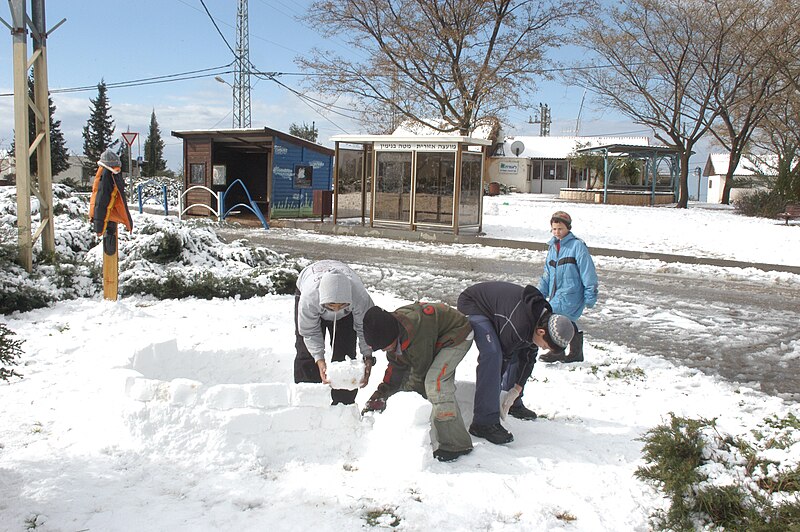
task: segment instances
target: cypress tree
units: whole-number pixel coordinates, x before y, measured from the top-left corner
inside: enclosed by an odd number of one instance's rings
[[[97,98],[91,100],[90,116],[83,130],[84,145],[83,150],[86,159],[84,163],[84,171],[88,170],[91,176],[102,153],[110,146],[115,128],[113,120],[110,116],[110,105],[107,96],[107,88],[105,83],[102,79],[97,86],[98,90]]]
[[[166,168],[166,162],[163,158],[164,143],[161,134],[156,117],[155,111],[153,110],[151,116],[148,135],[144,144],[144,162],[141,175],[150,177],[155,176],[164,175]]]

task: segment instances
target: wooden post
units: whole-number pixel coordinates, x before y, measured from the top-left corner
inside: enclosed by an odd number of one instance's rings
[[[118,224],[114,222],[108,222],[106,231],[103,236],[103,281],[104,299],[112,301],[116,301],[118,297]]]
[[[9,4],[11,8],[14,27],[12,31],[13,39],[13,65],[15,153],[16,173],[17,211],[18,244],[19,250],[18,261],[29,273],[32,269],[32,253],[30,188],[30,163],[28,150],[29,142],[27,68],[27,31],[25,27],[26,11],[25,0],[11,0]]]
[[[47,34],[44,0],[32,0],[31,6],[32,20],[37,31],[33,35],[33,45],[35,60],[33,66],[35,107],[39,109],[35,119],[36,129],[36,137],[41,139],[36,149],[37,159],[37,176],[38,186],[35,190],[40,201],[40,208],[41,224],[36,233],[41,234],[43,251],[50,254],[55,254],[55,241],[52,178],[52,170],[49,105],[49,90],[47,68],[47,48],[46,44]]]

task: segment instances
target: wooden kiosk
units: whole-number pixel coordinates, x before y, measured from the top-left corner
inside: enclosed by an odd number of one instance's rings
[[[337,135],[331,138],[335,143],[333,222],[338,223],[348,220],[365,224],[368,219],[370,227],[393,227],[415,230],[452,231],[455,235],[464,229],[480,233],[482,226],[483,181],[485,148],[492,144],[489,140],[458,136]]]

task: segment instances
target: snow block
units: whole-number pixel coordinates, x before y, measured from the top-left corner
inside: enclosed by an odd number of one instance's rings
[[[177,340],[175,338],[162,342],[152,344],[134,354],[132,368],[146,375],[156,373],[162,369],[163,358],[178,353]]]
[[[320,410],[316,408],[306,408],[300,407],[281,410],[270,413],[271,417],[271,426],[272,430],[277,432],[282,431],[292,432],[317,430],[320,424]]]
[[[229,410],[235,408],[243,408],[247,406],[249,397],[247,391],[240,385],[223,384],[210,387],[203,395],[203,400],[208,408],[219,410]]]
[[[292,398],[291,403],[293,406],[316,407],[331,406],[330,386],[324,384],[310,383],[297,383],[292,386]]]
[[[321,415],[321,429],[329,431],[338,431],[345,430],[348,432],[359,430],[361,418],[360,411],[358,405],[336,405],[320,411]]]
[[[360,462],[363,470],[375,470],[383,476],[389,474],[401,477],[423,469],[424,465],[432,459],[430,416],[432,405],[425,399],[413,392],[401,392],[393,395],[388,401],[386,410],[382,413],[373,415],[373,428],[368,434],[366,440],[366,449]],[[392,449],[392,460],[386,460],[386,449]],[[397,445],[401,440],[403,445]]]
[[[266,412],[260,411],[249,411],[231,417],[220,426],[222,430],[230,433],[246,435],[257,435],[270,430],[272,427],[272,415]]]
[[[163,382],[153,379],[147,379],[143,377],[133,377],[129,376],[126,381],[125,390],[125,394],[130,398],[137,401],[147,402],[156,399],[159,387]]]
[[[197,401],[199,392],[201,391],[202,386],[201,382],[189,379],[178,378],[171,381],[168,386],[170,403],[178,405],[193,406]]]
[[[326,372],[329,380],[331,388],[351,390],[359,387],[359,383],[363,379],[365,367],[363,361],[359,359],[349,359],[339,362],[330,362],[327,366]]]
[[[290,394],[289,385],[282,383],[261,383],[257,384],[247,384],[242,387],[248,395],[247,404],[252,407],[269,409],[286,407],[290,405]]]

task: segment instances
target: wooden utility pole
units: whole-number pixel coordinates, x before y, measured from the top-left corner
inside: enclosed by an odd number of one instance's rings
[[[41,235],[43,252],[51,254],[55,252],[50,139],[49,95],[47,72],[46,35],[45,0],[31,0],[31,18],[26,14],[26,0],[9,0],[13,26],[3,22],[11,31],[13,42],[13,75],[15,130],[15,151],[17,202],[17,217],[19,252],[19,262],[28,272],[32,270],[32,243]],[[30,199],[32,192],[38,198],[41,218],[40,226],[31,235],[31,203]],[[33,142],[29,143],[29,110],[34,113],[36,130]],[[29,99],[27,83],[28,71],[33,67],[34,99]],[[30,168],[30,157],[35,153],[37,157],[37,180],[32,179]],[[29,28],[33,41],[33,54],[28,59],[27,48],[27,34]],[[62,19],[50,32],[62,24]]]

